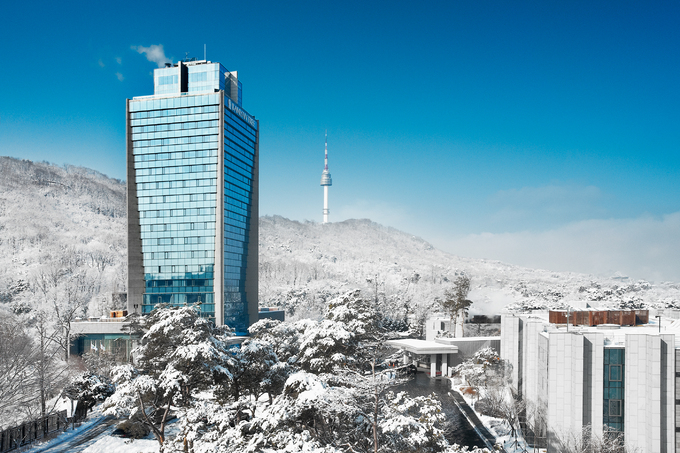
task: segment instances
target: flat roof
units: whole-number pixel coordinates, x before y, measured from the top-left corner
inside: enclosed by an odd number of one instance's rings
[[[436,341],[429,341],[414,339],[403,339],[399,340],[388,340],[387,344],[393,347],[417,354],[447,354],[458,353],[458,347],[435,342]]]
[[[539,313],[525,314],[515,313],[511,315],[523,318],[530,321],[534,321],[543,323],[545,329],[540,333],[547,339],[551,333],[572,333],[576,334],[591,333],[598,333],[603,335],[606,342],[605,347],[621,347],[625,346],[625,339],[626,335],[644,334],[648,335],[671,334],[676,336],[676,349],[680,349],[680,319],[678,319],[662,316],[658,319],[650,316],[649,323],[635,326],[624,326],[608,324],[601,324],[597,326],[578,325],[556,324],[550,323],[547,318],[542,316],[545,312],[541,312],[539,317]],[[659,330],[659,321],[660,319],[661,325]]]
[[[497,341],[501,341],[501,336],[480,336],[478,337],[440,337],[435,339],[435,342],[443,344],[453,344],[461,342],[471,342]]]

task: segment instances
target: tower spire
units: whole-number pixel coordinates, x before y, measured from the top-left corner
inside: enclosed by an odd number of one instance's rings
[[[324,170],[327,171],[328,171],[328,157],[327,138],[327,131],[326,129],[325,136],[325,163]]]
[[[328,223],[328,218],[330,212],[328,206],[328,194],[329,188],[332,184],[331,174],[328,169],[328,158],[327,135],[327,131],[326,129],[325,138],[325,163],[320,185],[324,187],[324,200],[323,219],[323,223]]]

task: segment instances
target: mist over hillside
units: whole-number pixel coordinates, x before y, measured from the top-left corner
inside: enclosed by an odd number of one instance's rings
[[[435,302],[451,284],[457,274],[464,273],[472,278],[472,314],[497,314],[510,304],[516,307],[557,307],[580,301],[599,306],[626,307],[680,307],[680,285],[668,282],[631,281],[622,275],[604,279],[582,274],[524,268],[495,261],[463,258],[437,250],[421,238],[366,220],[354,220],[325,224],[292,221],[279,216],[260,218],[259,281],[260,305],[284,307],[293,317],[318,316],[329,299],[354,288],[362,289],[366,297],[376,298],[396,316],[413,315],[422,316],[436,307]],[[125,184],[95,171],[80,167],[55,165],[0,156],[0,303],[16,311],[32,279],[41,272],[84,274],[95,285],[91,301],[87,305],[87,315],[99,316],[112,307],[111,292],[125,291],[127,269]]]
[[[601,278],[586,274],[530,269],[489,260],[463,258],[437,250],[421,238],[366,220],[354,220],[325,224],[292,221],[278,216],[260,218],[260,305],[279,305],[294,313],[298,307],[308,310],[345,291],[359,286],[367,294],[386,302],[394,310],[402,310],[405,303],[426,309],[449,288],[456,275],[464,273],[472,279],[472,288],[469,298],[474,302],[470,314],[498,314],[508,305],[515,309],[550,307],[565,307],[572,304],[623,308],[648,306],[662,308],[680,306],[680,285],[671,282],[653,283],[645,281],[631,281],[623,275]]]

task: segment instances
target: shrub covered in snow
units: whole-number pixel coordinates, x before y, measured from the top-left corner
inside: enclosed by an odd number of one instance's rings
[[[112,383],[108,378],[88,372],[86,372],[73,378],[68,386],[64,389],[64,393],[71,398],[79,401],[79,404],[84,404],[88,411],[98,403],[103,401],[114,393],[115,389]]]

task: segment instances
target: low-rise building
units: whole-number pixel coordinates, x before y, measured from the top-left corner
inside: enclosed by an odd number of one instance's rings
[[[85,353],[109,353],[121,360],[129,360],[133,349],[139,339],[132,330],[127,310],[109,311],[109,316],[82,318],[78,318],[71,324],[70,335],[70,355],[81,355]],[[258,314],[260,319],[269,319],[285,321],[285,312],[276,308],[260,308]],[[246,337],[236,337],[231,340],[234,344],[241,343]]]
[[[90,352],[107,352],[128,360],[133,347],[133,343],[136,339],[130,329],[130,324],[127,320],[127,311],[111,311],[109,317],[78,319],[71,324],[70,337],[70,355],[80,355]]]
[[[635,451],[656,452],[680,452],[680,422],[676,422],[676,391],[680,389],[676,382],[676,373],[680,377],[680,341],[680,322],[671,319],[663,320],[661,329],[658,322],[648,323],[649,315],[646,311],[605,311],[589,310],[589,312],[534,312],[530,314],[510,314],[502,316],[501,335],[501,357],[512,364],[512,385],[527,404],[526,420],[536,435],[545,439],[549,452],[564,451],[564,444],[583,438],[584,433],[605,439],[613,434],[622,434],[626,445]]]

